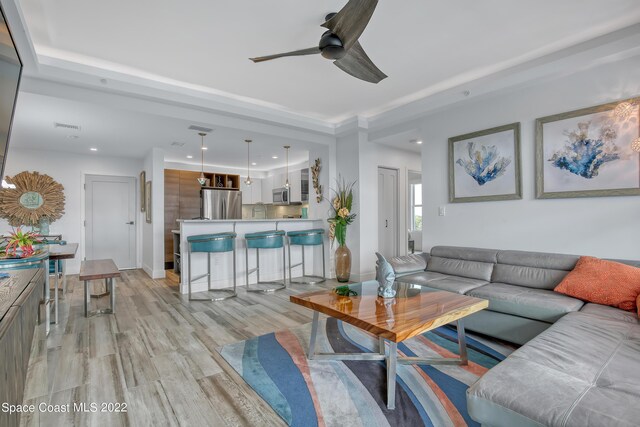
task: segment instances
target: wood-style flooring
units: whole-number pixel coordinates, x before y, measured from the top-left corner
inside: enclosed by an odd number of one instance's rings
[[[52,326],[49,337],[43,336],[42,326],[38,328],[34,338],[28,372],[24,403],[38,405],[45,401],[54,410],[70,403],[72,412],[36,412],[22,415],[22,426],[276,426],[285,424],[276,414],[233,370],[215,350],[221,346],[282,329],[291,328],[311,321],[312,311],[290,303],[288,295],[322,289],[318,286],[291,285],[286,289],[271,294],[247,293],[242,286],[238,288],[238,297],[220,302],[189,302],[178,294],[177,284],[172,279],[152,280],[141,270],[124,271],[117,285],[116,314],[84,318],[82,285],[75,276],[69,276],[67,293],[61,302],[60,323]],[[98,404],[99,412],[103,403],[127,403],[127,413],[91,412],[90,403]],[[94,306],[107,306],[109,302],[107,297],[91,301]],[[73,403],[86,403],[87,411],[73,411]],[[338,282],[328,281],[322,287],[334,287]]]

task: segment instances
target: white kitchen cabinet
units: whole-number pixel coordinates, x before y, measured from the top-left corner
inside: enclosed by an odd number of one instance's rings
[[[252,179],[253,182],[251,186],[252,204],[261,203],[265,203],[263,202],[262,193],[262,187],[261,183],[262,179]]]
[[[242,204],[245,205],[252,204],[252,199],[251,190],[250,186],[247,186],[244,181],[247,178],[241,177],[240,184],[240,190],[242,193]]]
[[[263,201],[262,192],[262,184],[261,179],[252,178],[252,186],[247,186],[244,181],[247,178],[241,177],[240,189],[242,192],[242,204],[246,205],[259,203]]]
[[[301,202],[301,170],[291,171],[289,175],[289,181],[291,186],[290,189],[290,198],[291,202]]]
[[[274,176],[269,176],[261,180],[263,181],[261,183],[262,202],[268,204],[272,203],[273,198],[272,195],[272,191],[274,188]]]

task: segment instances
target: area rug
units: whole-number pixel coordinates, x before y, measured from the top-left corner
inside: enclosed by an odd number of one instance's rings
[[[326,361],[306,360],[311,324],[296,328],[268,334],[248,340],[224,346],[219,352],[225,359],[260,396],[291,426],[452,426],[479,425],[468,416],[466,404],[466,390],[470,385],[514,350],[509,346],[467,333],[469,366],[427,366],[397,365],[396,410],[386,410],[386,369],[383,361]],[[320,323],[316,352],[375,352],[377,341],[371,334],[332,318]],[[456,328],[445,326],[398,344],[400,355],[427,357],[455,357],[458,353]]]

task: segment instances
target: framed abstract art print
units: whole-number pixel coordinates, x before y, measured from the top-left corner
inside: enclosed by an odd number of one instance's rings
[[[635,98],[536,119],[536,198],[565,198],[640,195],[640,154],[632,150],[632,145],[640,136],[640,98]]]
[[[521,199],[520,144],[520,122],[449,138],[449,201],[454,203]]]

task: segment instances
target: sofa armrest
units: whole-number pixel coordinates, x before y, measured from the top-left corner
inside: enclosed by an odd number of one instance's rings
[[[417,254],[410,254],[405,256],[395,257],[388,260],[392,267],[396,276],[397,277],[418,272],[425,271],[427,267],[427,263],[430,256],[428,253],[421,253]]]

